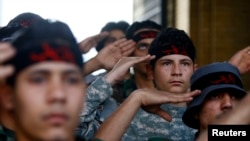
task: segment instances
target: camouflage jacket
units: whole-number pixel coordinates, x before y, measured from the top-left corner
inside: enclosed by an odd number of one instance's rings
[[[14,132],[0,125],[0,141],[14,141],[15,137]]]
[[[125,141],[147,141],[151,138],[157,138],[165,141],[190,141],[194,140],[194,135],[196,131],[196,130],[193,129],[186,126],[182,121],[182,116],[184,112],[186,109],[186,107],[176,107],[169,104],[166,104],[162,105],[162,109],[163,109],[169,113],[172,117],[172,121],[170,122],[167,121],[158,116],[159,115],[150,114],[145,111],[141,109],[138,111],[130,126],[127,131],[124,135],[122,140]]]
[[[83,138],[87,141],[91,140],[98,129],[100,125],[119,105],[114,98],[111,97],[113,92],[111,85],[102,77],[98,77],[88,88],[86,93],[86,97],[84,111],[81,113],[80,118],[80,123],[76,131],[77,136]]]
[[[150,138],[157,137],[161,137],[170,141],[189,141],[193,140],[195,130],[187,127],[182,121],[182,116],[186,108],[184,107],[175,107],[167,104],[162,106],[162,108],[170,113],[173,119],[170,123],[158,116],[153,114],[150,114],[141,109],[137,113],[135,117],[127,131],[124,135],[122,139],[124,141],[146,141]],[[91,140],[103,121],[120,105],[112,96],[113,91],[112,88],[108,82],[106,82],[104,78],[101,77],[97,79],[88,87],[86,95],[85,109],[82,113],[80,119],[80,124],[77,130],[77,135],[87,140]],[[134,85],[130,81],[126,81],[129,82],[127,86]],[[131,89],[127,89],[129,92],[134,91]]]

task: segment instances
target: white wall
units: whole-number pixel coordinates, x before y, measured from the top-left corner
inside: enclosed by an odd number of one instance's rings
[[[117,21],[124,20],[131,24],[133,21],[133,0],[0,0],[0,26],[4,26],[12,19],[17,15],[24,12],[32,12],[37,14],[45,18],[60,20],[68,24],[78,41],[82,40],[89,36],[94,35],[100,32],[101,28],[109,21]],[[92,49],[88,54],[84,55],[85,61],[93,57],[96,53],[95,49]]]

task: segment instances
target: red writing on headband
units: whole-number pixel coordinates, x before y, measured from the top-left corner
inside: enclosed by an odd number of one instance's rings
[[[180,54],[188,56],[188,54],[184,47],[179,47],[177,48],[176,46],[172,45],[171,46],[169,49],[161,51],[167,55],[172,54]]]
[[[231,74],[227,74],[229,75],[220,75],[218,79],[211,81],[211,84],[235,84],[236,82],[234,78]]]
[[[155,38],[157,34],[157,32],[147,31],[148,32],[143,32],[139,34],[141,39],[142,37],[143,39],[146,38]]]
[[[53,60],[57,61],[59,60],[63,60],[71,62],[75,62],[75,59],[73,55],[71,50],[69,50],[69,48],[64,46],[60,46],[56,48],[52,48],[48,43],[44,43],[42,46],[42,51],[39,53],[32,53],[30,54],[30,58],[32,61],[36,61]]]

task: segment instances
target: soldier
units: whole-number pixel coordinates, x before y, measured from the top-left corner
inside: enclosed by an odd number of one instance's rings
[[[13,117],[13,113],[10,109],[10,106],[6,103],[7,99],[5,98],[9,97],[5,95],[7,95],[11,92],[9,86],[2,82],[0,82],[0,88],[1,86],[0,93],[0,124],[1,122],[0,129],[0,139],[9,141],[14,140],[15,136],[14,130],[15,126]],[[33,24],[41,20],[43,20],[43,18],[36,14],[27,12],[28,13],[22,13],[18,15],[11,20],[9,22],[6,26],[1,28],[0,31],[0,38],[1,42],[9,42],[13,40],[13,36],[12,36],[16,31],[27,28]],[[7,56],[12,54],[13,55],[15,51],[7,44],[5,44],[5,43],[1,45],[0,50],[1,55],[0,56]],[[11,68],[13,67],[8,67]]]
[[[180,117],[176,117],[177,112],[173,110],[165,109],[171,102],[174,105],[186,105],[186,102],[193,98],[190,98],[200,92],[195,89],[202,89],[199,87],[193,87],[192,89],[193,95],[182,94],[185,93],[184,89],[178,89],[181,85],[185,86],[182,80],[177,81],[163,81],[169,79],[171,80],[171,76],[167,75],[167,71],[176,70],[172,75],[177,77],[184,75],[182,70],[186,71],[185,73],[191,74],[185,69],[194,57],[192,54],[191,50],[185,50],[185,46],[178,46],[178,44],[165,43],[163,42],[175,41],[180,44],[185,39],[184,37],[174,38],[173,37],[178,35],[178,30],[169,28],[164,31],[168,31],[165,38],[160,34],[152,44],[149,52],[154,52],[156,55],[156,59],[151,60],[151,73],[154,74],[154,80],[157,88],[164,91],[149,90],[149,89],[136,90],[120,107],[114,114],[103,123],[96,135],[96,138],[113,141],[121,139],[124,133],[126,134],[126,130],[132,126],[136,126],[133,131],[134,132],[139,134],[130,140],[147,140],[147,138],[140,138],[144,134],[148,133],[148,129],[153,132],[162,131],[162,134],[169,135],[164,137],[155,136],[154,139],[167,140],[173,140],[173,134],[178,134],[178,132],[169,134],[168,128],[161,129],[165,124],[170,124],[174,122],[177,123],[171,126],[175,127],[185,127],[181,119],[185,110],[179,115]],[[242,61],[243,58],[249,58],[249,47],[248,47],[238,52],[231,58],[229,62],[236,66],[242,73],[249,72],[249,60]],[[236,68],[226,62],[225,65],[221,64],[217,65],[221,67],[219,71],[225,72],[225,67],[228,72],[232,71],[236,75],[236,79],[233,77],[221,77],[228,82],[232,82],[233,80],[239,80],[239,73]],[[183,130],[183,138],[180,140],[189,140],[194,139],[194,130]],[[144,113],[143,110],[139,109],[140,107],[149,112],[156,114],[155,118],[151,119],[148,113]],[[173,92],[171,93],[165,90],[163,84],[167,84],[169,83],[173,86],[168,88]],[[240,85],[235,87],[240,92],[240,96],[246,94]],[[177,59],[179,54],[181,64],[179,68],[178,67],[173,60]],[[250,122],[245,118],[249,116],[249,112],[246,112],[242,117],[244,122]],[[157,115],[168,121],[172,121],[170,123],[166,122],[167,121],[160,122]],[[120,129],[115,131],[111,136],[107,132],[113,129]],[[135,122],[138,117],[145,118],[144,122],[139,121]],[[227,120],[234,120],[234,122],[240,122],[232,117]],[[162,42],[159,42],[157,47],[157,41],[160,38]],[[160,69],[161,64],[165,69]],[[188,58],[184,59],[188,55],[192,57]],[[203,83],[196,82],[202,86]],[[184,138],[186,132],[186,134],[188,138]],[[212,67],[209,71],[213,72]],[[189,80],[185,81],[189,84]],[[240,83],[242,81],[235,81]],[[176,46],[180,47],[179,50]],[[131,125],[128,124],[132,121]],[[146,126],[149,121],[148,127]],[[202,69],[206,71],[208,69]],[[166,53],[169,55],[164,55]]]
[[[161,29],[160,25],[152,21],[144,21],[140,22],[134,22],[128,29],[126,33],[126,38],[135,42],[133,45],[135,49],[129,58],[125,57],[120,60],[119,63],[128,61],[128,65],[125,64],[125,69],[126,75],[120,74],[117,75],[116,71],[112,70],[110,71],[111,73],[104,77],[100,77],[93,82],[88,89],[87,93],[86,102],[86,107],[84,111],[81,115],[81,121],[80,126],[77,132],[82,137],[88,140],[92,138],[102,122],[107,118],[132,91],[138,88],[154,88],[153,81],[147,78],[146,65],[149,58],[150,60],[150,56],[147,56],[148,52],[148,48],[151,43]],[[134,74],[131,74],[130,78],[126,79],[130,67],[134,67]],[[118,44],[119,40],[114,43],[118,46],[123,46]],[[105,46],[100,52],[106,48]],[[113,89],[110,87],[113,86]],[[117,64],[116,69],[117,69]]]
[[[189,103],[186,111],[183,116],[183,120],[186,125],[192,128],[197,129],[196,137],[200,136],[199,134],[207,130],[209,124],[210,124],[217,120],[225,114],[235,108],[235,107],[239,102],[246,94],[246,92],[243,88],[242,80],[241,79],[239,70],[234,66],[229,63],[214,63],[207,65],[200,68],[192,75],[191,80],[191,90],[198,89],[202,91],[200,95],[196,97]]]
[[[49,140],[54,140],[71,141],[75,140],[75,136],[74,132],[79,120],[79,114],[83,107],[85,86],[83,82],[83,75],[82,70],[83,64],[83,60],[75,38],[67,25],[61,22],[52,22],[43,20],[36,23],[25,30],[20,31],[15,38],[12,44],[16,51],[16,54],[10,59],[3,64],[8,65],[13,65],[15,72],[5,80],[11,86],[12,92],[8,95],[9,97],[8,104],[12,106],[14,114],[16,139],[20,141]]]
[[[149,48],[149,54],[155,56],[155,58],[151,60],[147,68],[147,73],[150,79],[154,82],[156,89],[163,91],[165,91],[160,94],[166,94],[166,97],[170,97],[171,100],[167,99],[155,104],[163,104],[161,107],[164,110],[169,112],[172,117],[172,122],[167,122],[162,118],[157,115],[147,112],[140,108],[139,110],[135,108],[142,106],[147,106],[148,103],[143,103],[144,99],[146,100],[151,96],[147,93],[151,93],[152,97],[157,96],[155,90],[136,91],[135,93],[139,93],[130,96],[138,100],[136,95],[141,95],[137,97],[143,101],[133,105],[136,106],[133,108],[129,106],[127,109],[128,111],[132,110],[129,115],[133,115],[134,108],[138,111],[133,119],[125,114],[128,119],[125,121],[133,120],[124,135],[122,140],[137,140],[141,141],[148,140],[154,138],[160,138],[168,140],[185,140],[189,141],[193,139],[193,136],[196,130],[193,130],[187,126],[182,122],[182,115],[186,109],[186,105],[187,99],[179,101],[179,98],[182,98],[188,95],[183,95],[183,93],[187,93],[189,91],[190,83],[190,78],[197,66],[194,62],[195,56],[195,48],[191,40],[184,31],[173,28],[167,28],[162,30],[151,44]],[[105,134],[101,134],[100,137],[97,133],[97,136],[101,139],[110,139],[105,138]],[[187,96],[190,97],[200,92],[195,91]],[[125,101],[125,103],[131,103],[126,101]],[[145,92],[145,95],[141,94]],[[169,104],[164,104],[164,102]],[[165,119],[169,119],[165,117]],[[131,100],[133,99],[129,98]]]

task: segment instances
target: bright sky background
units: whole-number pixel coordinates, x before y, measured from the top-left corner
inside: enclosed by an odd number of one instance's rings
[[[113,21],[118,22],[116,21],[124,20],[131,24],[133,20],[133,0],[0,0],[0,26],[4,26],[13,18],[17,15],[24,12],[32,12],[37,14],[45,18],[53,19],[62,21],[68,24],[75,36],[78,41],[82,40],[89,36],[94,35],[100,32],[101,28],[109,21]],[[86,61],[96,53],[94,49],[84,56]]]

